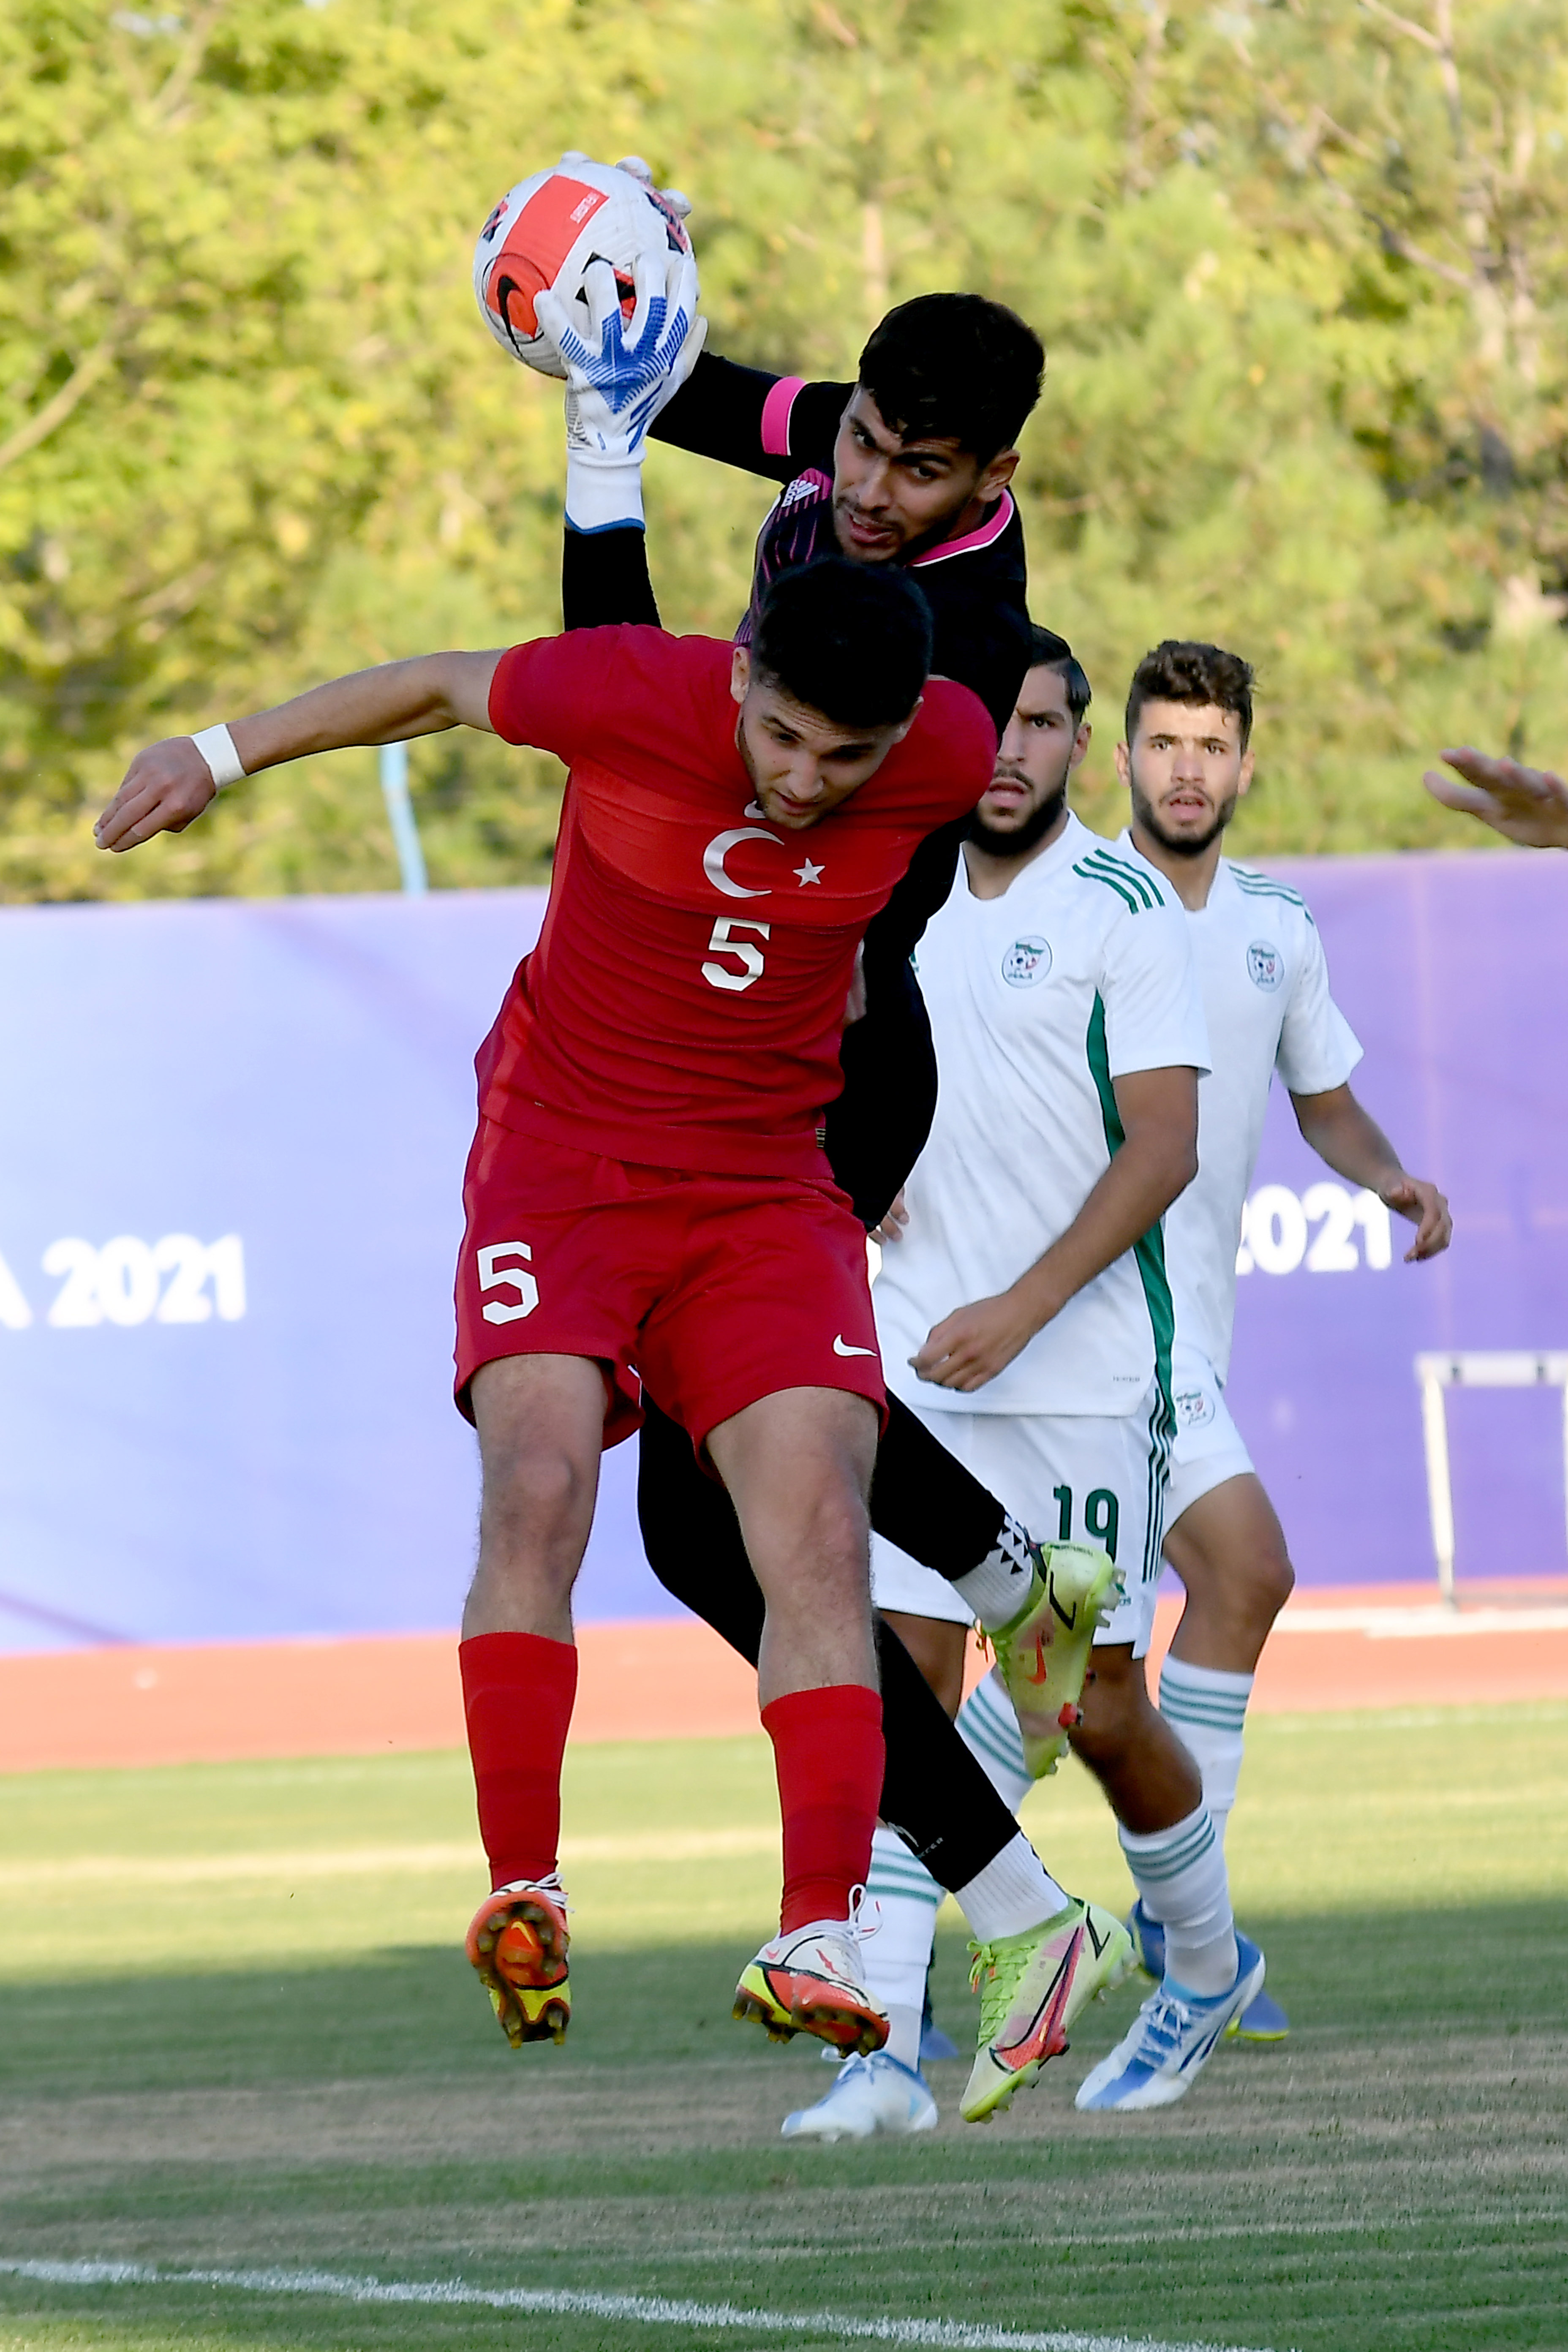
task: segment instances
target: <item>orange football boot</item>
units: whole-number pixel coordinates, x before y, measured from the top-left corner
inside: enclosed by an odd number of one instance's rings
[[[494,1891],[479,1907],[467,1933],[466,1953],[484,1984],[500,2023],[514,2049],[531,2041],[564,2039],[571,2014],[568,1962],[567,1907],[559,1877],[553,1874],[541,1882],[515,1881]]]

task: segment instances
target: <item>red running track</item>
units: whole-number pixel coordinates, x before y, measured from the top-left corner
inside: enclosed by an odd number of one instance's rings
[[[0,1772],[453,1748],[463,1740],[454,1637],[445,1634],[100,1650],[0,1657]],[[1568,1697],[1568,1588],[1559,1584],[1511,1591],[1506,1606],[1470,1598],[1456,1616],[1440,1611],[1429,1588],[1318,1591],[1292,1603],[1261,1661],[1254,1707],[1270,1713],[1486,1704]],[[731,1736],[757,1729],[752,1675],[705,1626],[685,1620],[581,1627],[581,1684],[573,1737],[584,1742]],[[1179,1597],[1161,1602],[1153,1657],[1163,1654],[1179,1612]]]

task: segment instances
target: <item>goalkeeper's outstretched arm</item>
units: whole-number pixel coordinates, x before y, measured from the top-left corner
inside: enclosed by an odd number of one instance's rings
[[[683,386],[672,396],[650,427],[652,437],[784,484],[812,464],[829,466],[840,419],[854,390],[852,383],[805,381],[746,367],[704,352]]]
[[[646,532],[641,525],[627,525],[584,534],[567,525],[563,533],[562,577],[563,630],[567,631],[624,624],[662,625],[648,569]]]
[[[223,785],[263,769],[313,753],[357,746],[377,746],[463,725],[493,733],[489,713],[489,687],[501,655],[499,650],[480,653],[446,652],[386,665],[324,684],[268,710],[193,735],[165,739],[135,754],[121,787],[94,826],[95,841],[105,850],[124,852],[163,832],[182,832],[206,808]]]

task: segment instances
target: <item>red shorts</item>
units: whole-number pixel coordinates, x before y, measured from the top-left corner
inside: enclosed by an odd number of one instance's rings
[[[481,1119],[465,1178],[466,1229],[457,1276],[456,1402],[471,1420],[468,1383],[485,1362],[522,1353],[568,1354],[599,1360],[606,1373],[605,1444],[616,1444],[639,1427],[642,1385],[701,1449],[711,1429],[764,1396],[795,1387],[830,1388],[866,1397],[885,1412],[885,1394],[869,1292],[865,1232],[845,1198],[832,1188],[794,1179],[720,1176],[643,1166],[557,1146]]]

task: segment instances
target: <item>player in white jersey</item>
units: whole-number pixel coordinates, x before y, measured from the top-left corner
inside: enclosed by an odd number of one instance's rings
[[[1445,1200],[1433,1183],[1411,1176],[1347,1084],[1363,1051],[1331,999],[1322,943],[1304,900],[1286,885],[1222,856],[1222,836],[1251,780],[1252,669],[1239,656],[1206,644],[1168,641],[1144,657],[1132,679],[1117,765],[1131,795],[1131,823],[1117,846],[1163,883],[1186,909],[1210,1034],[1212,1068],[1200,1086],[1199,1173],[1166,1215],[1166,1251],[1176,1310],[1174,1393],[1177,1425],[1163,1550],[1186,1587],[1186,1605],[1161,1676],[1160,1708],[1198,1759],[1208,1811],[1222,1840],[1236,1797],[1247,1711],[1258,1657],[1294,1581],[1282,1529],[1226,1402],[1242,1221],[1275,1072],[1289,1091],[1302,1136],[1336,1172],[1416,1225],[1408,1258],[1429,1259],[1447,1246],[1452,1230]],[[1270,1994],[1260,1993],[1237,2025],[1248,2039],[1280,2039],[1288,2021]],[[1141,1902],[1129,1923],[1152,1975],[1163,1974],[1162,1933]]]
[[[1186,928],[1173,893],[1082,825],[1066,806],[1068,774],[1087,746],[1088,684],[1063,640],[1037,630],[1034,658],[951,895],[921,940],[919,972],[936,1041],[941,1088],[932,1132],[892,1219],[874,1300],[888,1383],[1018,1517],[1047,1540],[1099,1542],[1115,1557],[1126,1596],[1098,1634],[1073,1747],[1106,1787],[1137,1885],[1167,1920],[1176,2035],[1109,2105],[1163,2105],[1183,2094],[1228,2024],[1262,1982],[1262,1955],[1234,1933],[1223,1862],[1191,1756],[1150,1704],[1142,1664],[1152,1630],[1173,1416],[1169,1381],[1173,1318],[1158,1218],[1193,1172],[1197,1075],[1209,1059]],[[904,1846],[879,1830],[869,1884],[882,1914],[866,1957],[889,2015],[917,2021],[938,1892]],[[968,1612],[945,1581],[881,1541],[872,1556],[875,1598],[939,1687],[960,1679]],[[935,2111],[894,2074],[901,2057],[891,2036],[888,2052],[846,2074],[819,2105],[788,2119],[792,2136],[926,2128]],[[963,1709],[959,1727],[1013,1805],[1031,1783],[1013,1711],[993,1675]]]

